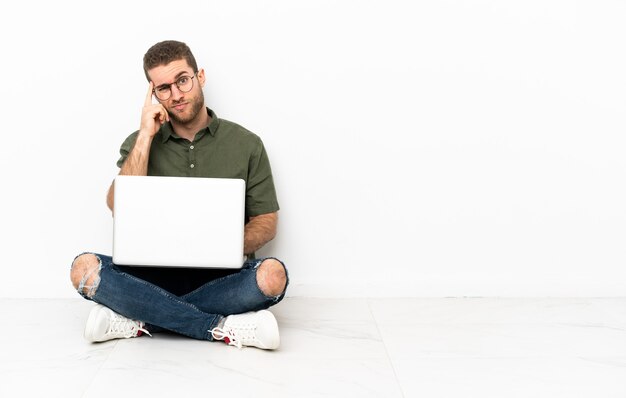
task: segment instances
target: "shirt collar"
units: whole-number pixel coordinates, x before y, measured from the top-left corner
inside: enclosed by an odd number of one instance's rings
[[[216,133],[219,126],[219,119],[213,110],[212,110],[207,107],[206,110],[208,114],[211,118],[211,121],[208,126],[200,130],[196,136],[197,138],[201,138],[207,131],[211,136],[215,136]],[[167,122],[161,126],[160,131],[162,138],[163,144],[171,138],[181,138],[175,132],[172,127],[171,122]]]

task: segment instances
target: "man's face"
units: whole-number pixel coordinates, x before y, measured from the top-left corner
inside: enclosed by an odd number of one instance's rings
[[[165,100],[158,99],[161,104],[165,107],[170,117],[175,121],[182,124],[187,124],[193,121],[199,113],[204,107],[204,98],[202,87],[205,81],[204,72],[202,69],[195,76],[192,68],[187,64],[186,60],[183,59],[172,62],[166,65],[161,65],[149,70],[148,74],[153,83],[156,91],[169,85],[171,92],[170,97]],[[189,92],[184,92],[180,90],[176,84],[170,84],[177,82],[182,77],[187,77],[191,79],[193,86]]]

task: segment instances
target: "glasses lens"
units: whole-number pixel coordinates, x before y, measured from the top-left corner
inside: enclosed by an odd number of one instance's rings
[[[189,92],[193,87],[193,78],[189,76],[182,76],[181,78],[177,80],[176,84],[178,88],[181,92]]]
[[[161,100],[167,100],[171,95],[171,91],[170,86],[163,86],[161,87],[156,87],[154,91],[157,98]]]
[[[193,76],[181,76],[175,83],[177,87],[181,92],[186,93],[190,91],[193,87]],[[172,93],[171,88],[172,84],[160,86],[154,89],[154,93],[159,100],[165,100],[169,99]]]

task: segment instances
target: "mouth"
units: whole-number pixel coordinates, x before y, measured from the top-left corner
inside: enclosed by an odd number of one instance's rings
[[[181,104],[177,104],[173,105],[173,109],[177,110],[175,111],[180,111],[184,110],[187,105],[187,103],[179,103]]]

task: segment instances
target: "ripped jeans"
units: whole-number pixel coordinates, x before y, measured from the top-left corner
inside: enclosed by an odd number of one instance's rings
[[[99,274],[87,294],[83,291],[89,275],[85,275],[78,289],[79,294],[87,299],[103,305],[126,317],[144,322],[151,333],[166,330],[193,338],[204,340],[212,340],[211,330],[216,327],[225,316],[266,309],[282,300],[289,280],[288,275],[284,293],[275,297],[268,297],[260,289],[257,283],[256,270],[265,258],[246,261],[241,269],[231,274],[209,281],[189,293],[178,296],[154,284],[139,278],[124,270],[124,268],[113,263],[110,256],[92,253],[99,259]]]

